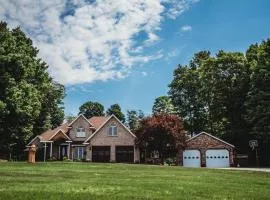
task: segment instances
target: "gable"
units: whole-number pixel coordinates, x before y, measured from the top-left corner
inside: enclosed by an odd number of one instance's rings
[[[91,127],[95,127],[90,123],[91,122],[87,120],[83,114],[80,114],[79,116],[70,123],[69,124],[68,126],[71,127],[72,127],[72,126],[75,122],[79,120],[83,120],[87,122]]]
[[[67,140],[72,140],[61,130],[60,130],[54,134],[50,139],[50,140],[54,141],[62,139]]]
[[[122,139],[126,139],[131,138],[133,141],[136,136],[121,122],[118,118],[113,115],[109,117],[90,137],[85,140],[85,143],[88,142],[94,138],[108,138],[108,137],[112,138],[112,136],[108,136],[108,134],[109,128],[112,124],[117,126],[117,132],[118,136],[114,138]]]
[[[235,147],[231,144],[227,143],[227,142],[220,139],[205,132],[203,132],[187,140],[186,143],[188,148],[233,148]]]

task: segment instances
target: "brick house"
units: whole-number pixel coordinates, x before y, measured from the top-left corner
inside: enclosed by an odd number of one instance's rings
[[[35,137],[27,146],[35,144],[37,147],[40,154],[41,160],[54,159],[61,160],[65,159],[76,160],[83,160],[97,162],[127,162],[131,163],[135,162],[139,162],[139,150],[135,144],[136,137],[116,116],[112,115],[108,117],[93,117],[87,120],[84,115],[80,115],[70,123],[65,123],[52,130],[49,130]]]
[[[187,167],[229,167],[235,165],[234,160],[235,149],[234,145],[228,143],[210,134],[205,132],[201,132],[201,133],[193,137],[189,138],[186,142],[186,147],[180,154],[180,165]]]

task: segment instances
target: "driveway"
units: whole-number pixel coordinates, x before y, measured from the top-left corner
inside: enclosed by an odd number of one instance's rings
[[[234,167],[236,168],[220,168],[220,169],[235,170],[249,171],[253,171],[266,172],[270,173],[270,168],[238,168]]]

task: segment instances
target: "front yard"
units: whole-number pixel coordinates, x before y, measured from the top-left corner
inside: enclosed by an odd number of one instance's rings
[[[270,199],[270,173],[242,171],[238,171],[211,169],[190,169],[178,167],[170,167],[143,165],[115,164],[74,163],[64,163],[56,162],[54,163],[38,163],[34,164],[18,163],[0,163],[0,199],[68,199],[136,199],[235,199]]]

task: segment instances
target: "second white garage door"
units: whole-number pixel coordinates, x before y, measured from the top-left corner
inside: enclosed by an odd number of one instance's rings
[[[224,149],[220,149],[216,150],[207,150],[206,153],[206,167],[215,168],[224,167],[228,167],[230,166],[229,161],[229,154],[228,150]]]
[[[198,150],[185,150],[183,153],[183,166],[186,167],[199,167],[201,166],[201,162],[200,151]]]

